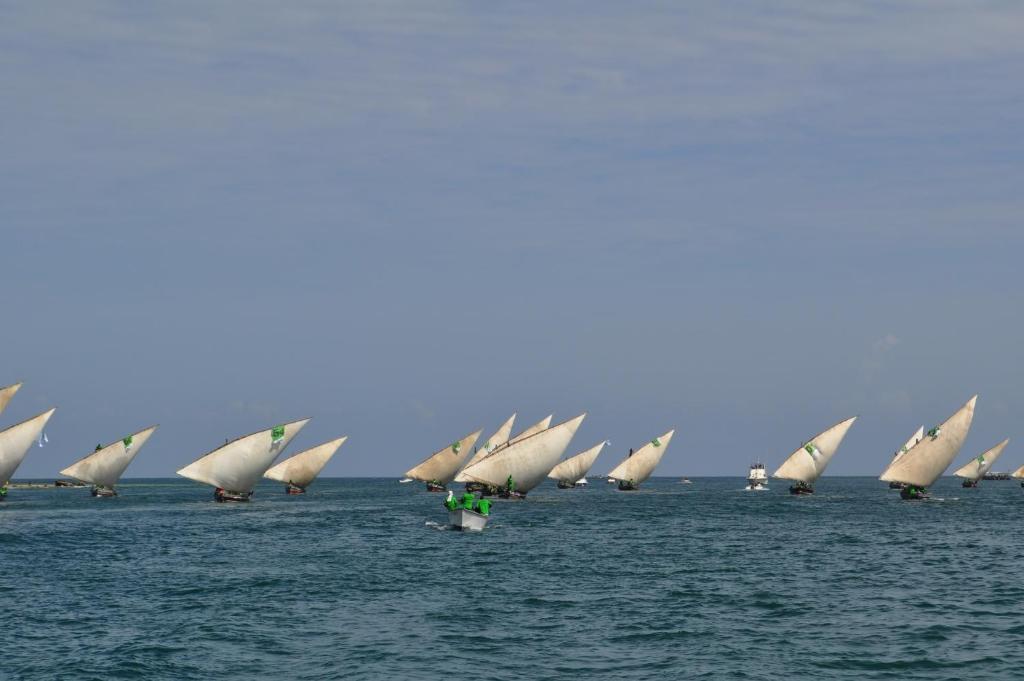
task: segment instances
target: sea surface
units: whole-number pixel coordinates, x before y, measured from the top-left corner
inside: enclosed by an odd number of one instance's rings
[[[747,492],[738,478],[650,479],[639,492],[621,493],[597,479],[589,489],[561,490],[545,483],[525,502],[495,502],[490,523],[482,534],[448,531],[440,495],[390,479],[322,479],[303,497],[285,496],[281,485],[262,484],[251,504],[215,504],[209,488],[182,480],[125,480],[116,499],[93,499],[86,489],[13,489],[0,510],[0,599],[5,607],[0,637],[0,679],[656,679],[906,679],[1021,678],[1024,671],[1024,490],[1015,482],[986,481],[977,489],[961,489],[953,478],[939,481],[930,502],[905,502],[874,478],[822,478],[813,497],[791,498],[779,482],[766,492]]]

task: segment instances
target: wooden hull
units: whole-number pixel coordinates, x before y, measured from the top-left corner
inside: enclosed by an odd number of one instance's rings
[[[628,481],[624,481],[620,480],[617,484],[618,484],[618,491],[637,491],[639,487],[638,485],[632,482]]]
[[[921,500],[928,499],[930,495],[928,493],[926,489],[913,486],[906,486],[901,489],[900,495],[903,500]]]
[[[117,492],[113,489],[104,487],[94,486],[91,490],[91,496],[96,497],[113,497],[117,496]]]
[[[249,502],[253,492],[243,493],[217,489],[215,492],[214,497],[215,501],[219,503],[240,503]]]
[[[285,494],[290,495],[300,495],[306,493],[305,489],[294,485],[287,485]]]
[[[791,495],[795,495],[799,496],[804,495],[814,495],[814,490],[810,486],[803,484],[798,484],[796,485],[790,486],[789,491]]]
[[[432,492],[446,492],[446,486],[438,483],[428,482],[426,486],[427,491]]]
[[[978,487],[978,481],[974,480],[962,480],[962,488],[974,488]]]
[[[475,511],[464,509],[449,510],[449,525],[454,529],[464,531],[481,531],[485,528],[489,516],[485,516]]]

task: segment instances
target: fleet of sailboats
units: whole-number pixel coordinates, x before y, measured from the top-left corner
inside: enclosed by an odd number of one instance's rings
[[[794,481],[795,484],[790,487],[790,494],[803,495],[813,494],[813,484],[820,477],[835,454],[849,429],[853,424],[857,417],[851,417],[827,429],[805,443],[788,457],[778,469],[773,473],[773,477]]]
[[[286,483],[286,494],[305,494],[306,489],[315,479],[324,467],[347,439],[346,436],[322,444],[294,455],[268,469],[264,474],[264,478]]]
[[[158,426],[152,426],[123,438],[100,448],[61,471],[60,474],[93,485],[91,492],[92,496],[101,497],[109,497],[116,496],[115,486],[126,469]]]

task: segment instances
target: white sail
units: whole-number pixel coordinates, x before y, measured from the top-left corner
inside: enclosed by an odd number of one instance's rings
[[[307,418],[247,435],[225,444],[178,471],[178,475],[232,492],[245,494],[251,492],[258,480],[293,438],[309,422]]]
[[[56,409],[54,408],[6,429],[0,432],[0,484],[6,483],[14,473]]]
[[[508,444],[510,445],[541,432],[549,428],[554,415],[549,414],[548,416],[529,427],[517,435],[511,438]]]
[[[436,452],[419,464],[405,473],[405,477],[426,482],[436,482],[444,485],[450,482],[472,452],[472,448],[483,430],[478,430]]]
[[[475,452],[466,465],[471,465],[482,458],[493,452],[496,448],[504,445],[508,443],[511,432],[516,416],[515,412],[506,422],[502,424],[496,432],[484,442],[482,446]]]
[[[504,486],[510,476],[514,480],[516,492],[526,493],[540,483],[561,457],[586,415],[582,414],[574,418],[519,440],[498,450],[465,469],[455,478],[455,482],[477,482],[498,487]]]
[[[1017,469],[1011,473],[1011,477],[1018,479],[1024,478],[1024,466],[1022,466]]]
[[[20,382],[0,389],[0,414],[4,411],[6,407],[15,394],[23,384]]]
[[[924,428],[922,425],[915,433],[895,454],[892,460],[894,462],[900,458],[904,454],[912,447],[924,437]]]
[[[977,396],[977,394],[939,426],[928,432],[922,440],[912,447],[901,457],[889,465],[880,477],[882,481],[897,482],[924,487],[931,486],[946,469],[959,452],[968,433],[973,418]]]
[[[604,441],[585,451],[559,463],[550,471],[547,477],[566,482],[576,482],[584,478],[589,471],[606,442]]]
[[[125,470],[158,426],[152,426],[108,445],[86,456],[60,472],[63,475],[96,485],[113,488]]]
[[[847,432],[857,417],[852,417],[833,426],[813,438],[789,456],[777,470],[773,473],[773,477],[798,481],[811,484],[819,478],[838,449]]]
[[[639,485],[650,477],[664,454],[674,434],[674,430],[670,430],[662,436],[655,438],[637,450],[630,456],[626,458],[607,475],[612,479],[631,482],[635,485]]]
[[[976,481],[981,479],[990,471],[994,464],[1008,444],[1009,440],[1008,438],[972,460],[954,472],[954,475],[963,478]]]
[[[347,437],[337,439],[298,453],[279,463],[267,470],[263,477],[295,485],[304,488],[311,484],[338,449],[346,441]]]

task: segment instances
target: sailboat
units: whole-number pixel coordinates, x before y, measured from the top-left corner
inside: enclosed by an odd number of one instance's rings
[[[607,441],[602,442],[581,453],[567,459],[557,464],[549,473],[547,477],[557,480],[557,486],[561,489],[568,489],[576,487],[583,487],[588,484],[585,477]]]
[[[560,459],[586,415],[581,415],[497,449],[493,453],[461,471],[455,478],[455,482],[475,482],[498,489],[498,495],[507,498],[524,498],[530,490],[540,483]]]
[[[751,466],[748,473],[748,483],[747,490],[756,491],[767,490],[768,477],[763,463],[759,462],[755,462]]]
[[[466,465],[467,468],[489,455],[501,449],[549,428],[553,415],[548,416],[509,439],[509,434],[511,430],[511,419],[507,423],[508,429],[503,425],[496,434],[488,440],[492,447],[487,451],[478,451]],[[499,487],[488,485],[475,481],[465,483],[465,490],[472,492],[479,492],[485,495],[499,495]],[[497,434],[503,434],[504,439],[498,439]]]
[[[1021,466],[1010,474],[1010,478],[1021,480],[1021,487],[1024,487],[1024,466]]]
[[[483,445],[475,451],[473,455],[466,464],[466,466],[471,465],[493,452],[496,448],[507,444],[510,440],[511,430],[515,421],[517,414],[513,413],[498,429],[497,431],[484,441]]]
[[[1007,438],[998,444],[972,460],[954,472],[954,475],[963,479],[962,486],[966,488],[971,487],[977,487],[979,481],[987,474],[1008,444],[1010,440]]]
[[[343,443],[347,440],[347,437],[342,437],[296,454],[272,467],[264,473],[263,477],[269,479],[286,483],[286,494],[294,495],[303,494]]]
[[[100,448],[61,471],[60,474],[93,485],[91,492],[93,497],[111,497],[116,496],[115,486],[123,473],[158,426],[153,426],[127,436],[110,444]]]
[[[924,437],[924,427],[922,424],[914,434],[900,449],[895,452],[891,463],[896,461],[912,447]],[[893,481],[889,483],[889,489],[902,489],[904,486],[903,482]]]
[[[0,502],[6,498],[8,482],[23,460],[28,451],[40,435],[48,421],[55,411],[55,407],[50,410],[8,428],[0,432]]]
[[[2,414],[10,401],[23,384],[19,382],[14,384],[0,389],[0,414]]]
[[[306,418],[256,432],[226,443],[187,466],[177,471],[180,476],[215,487],[214,500],[220,502],[245,502],[250,500],[256,483],[277,457],[310,419]]]
[[[483,430],[478,430],[458,440],[429,456],[422,462],[405,473],[406,478],[425,482],[428,491],[445,491],[447,485],[452,479],[472,452],[473,446]]]
[[[929,430],[922,440],[908,449],[907,452],[891,463],[881,475],[880,480],[888,482],[902,482],[905,486],[901,490],[901,498],[911,500],[928,498],[927,487],[931,486],[947,468],[959,452],[969,431],[973,417],[977,398],[976,394],[943,423]]]
[[[634,452],[625,459],[608,474],[609,478],[616,480],[620,491],[632,491],[637,490],[640,484],[649,478],[660,461],[668,446],[674,434],[674,429],[661,436],[655,438]]]
[[[794,485],[790,486],[790,493],[796,495],[813,494],[813,484],[822,474],[839,447],[847,432],[857,417],[852,417],[833,426],[814,437],[790,455],[774,473],[773,477],[795,481]]]

